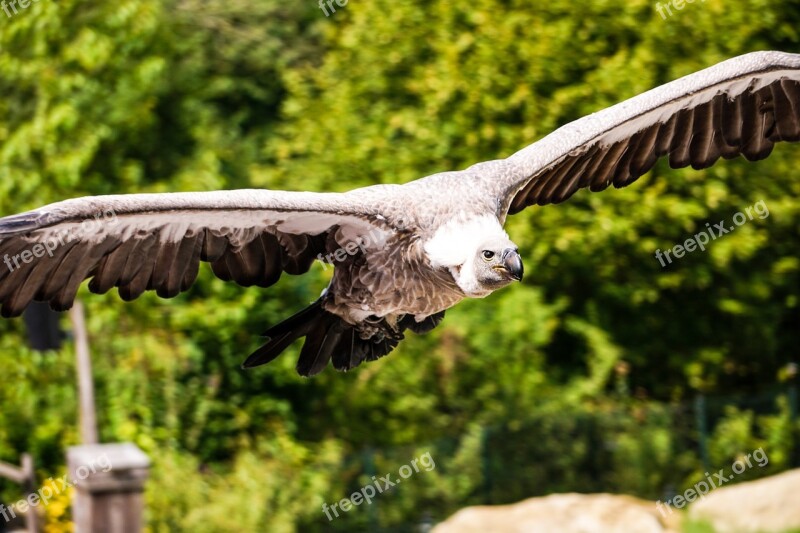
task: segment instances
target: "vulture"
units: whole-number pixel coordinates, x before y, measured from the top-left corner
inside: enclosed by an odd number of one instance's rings
[[[520,252],[503,228],[506,218],[532,205],[560,204],[582,188],[596,191],[627,186],[649,171],[662,156],[672,168],[706,169],[719,160],[743,156],[750,161],[765,159],[778,141],[800,141],[800,55],[770,51],[746,54],[689,75],[567,124],[505,159],[477,163],[464,170],[439,173],[404,184],[381,184],[338,193],[255,190],[93,196],[62,201],[0,220],[0,314],[5,317],[19,316],[32,301],[48,302],[55,311],[69,309],[82,282],[89,278],[89,291],[102,294],[116,286],[122,300],[133,300],[149,289],[167,299],[187,290],[196,279],[200,261],[209,262],[216,277],[245,286],[271,287],[284,274],[305,274],[316,260],[333,269],[330,283],[314,303],[264,332],[267,341],[243,362],[245,369],[270,362],[295,341],[305,337],[295,370],[302,376],[314,376],[329,364],[342,372],[391,353],[407,332],[426,333],[439,324],[446,310],[466,298],[481,298],[524,277]]]

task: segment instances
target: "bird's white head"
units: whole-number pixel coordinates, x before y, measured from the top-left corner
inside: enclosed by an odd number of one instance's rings
[[[522,280],[523,266],[517,247],[509,238],[495,216],[486,215],[472,218],[456,217],[438,229],[432,238],[424,244],[424,248],[432,265],[436,268],[448,268],[456,283],[468,297],[484,297],[516,280]]]

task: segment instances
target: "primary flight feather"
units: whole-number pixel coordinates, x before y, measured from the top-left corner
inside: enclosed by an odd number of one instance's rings
[[[408,330],[423,334],[438,325],[446,310],[466,297],[483,297],[523,277],[523,266],[518,250],[503,229],[506,217],[529,206],[563,202],[582,187],[596,191],[630,184],[653,167],[659,157],[667,156],[671,167],[707,168],[720,159],[741,156],[753,161],[768,157],[777,141],[800,141],[800,55],[777,52],[757,52],[734,58],[662,86],[564,126],[506,159],[480,163],[461,171],[436,174],[402,185],[377,185],[339,194],[256,190],[98,196],[68,200],[0,220],[0,315],[19,316],[31,301],[48,301],[54,310],[68,310],[82,281],[90,277],[89,290],[101,294],[116,286],[122,299],[133,300],[149,289],[170,298],[191,287],[202,261],[209,262],[216,277],[245,286],[270,287],[284,274],[305,274],[316,259],[334,266],[333,278],[318,301],[264,333],[270,339],[244,362],[246,368],[270,362],[298,338],[306,337],[296,368],[304,377],[319,373],[330,361],[337,370],[347,370],[390,353]]]

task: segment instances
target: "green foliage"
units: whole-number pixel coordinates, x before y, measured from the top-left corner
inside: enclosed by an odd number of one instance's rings
[[[152,294],[126,305],[114,294],[87,297],[102,439],[135,441],[155,460],[148,490],[148,519],[152,531],[358,530],[392,526],[406,529],[470,503],[503,502],[559,490],[611,490],[657,498],[702,474],[691,400],[700,392],[710,397],[770,390],[796,355],[799,296],[800,146],[779,146],[765,162],[727,161],[705,171],[671,170],[663,163],[627,190],[579,194],[565,205],[531,209],[510,219],[507,230],[525,255],[526,283],[448,311],[444,324],[425,337],[410,336],[391,356],[343,375],[330,370],[311,380],[300,380],[293,371],[298,346],[264,369],[244,373],[238,363],[258,344],[257,334],[314,298],[326,283],[321,268],[302,278],[287,277],[268,291],[227,286],[204,269],[194,288],[172,301],[160,301]],[[0,24],[0,214],[10,214],[64,198],[90,194],[256,187],[339,191],[379,182],[401,182],[512,153],[571,120],[728,57],[761,48],[800,52],[800,1],[694,2],[664,21],[649,1],[605,0],[584,5],[560,0],[535,5],[519,0],[350,2],[327,19],[313,2],[191,0],[41,1]],[[5,372],[0,394],[0,459],[16,462],[22,451],[34,453],[43,479],[63,468],[63,447],[77,441],[73,351],[37,355],[26,348],[21,320],[0,321],[0,364]],[[708,460],[721,467],[761,445],[769,453],[771,473],[797,464],[798,430],[789,399],[776,403],[713,411]],[[368,453],[376,472],[396,470],[423,451],[431,451],[438,467],[329,524],[319,510],[369,483]],[[763,199],[771,212],[663,269],[653,255]],[[4,498],[15,498],[17,488],[2,484]]]
[[[155,465],[148,498],[149,528],[154,532],[185,530],[201,532],[213,532],[233,530],[286,532],[295,530],[293,524],[319,512],[324,494],[330,493],[341,457],[334,442],[315,445],[313,450],[298,444],[286,435],[276,435],[268,442],[252,445],[259,451],[243,450],[232,464],[226,466],[221,470],[199,463],[194,457],[174,452],[166,452]]]

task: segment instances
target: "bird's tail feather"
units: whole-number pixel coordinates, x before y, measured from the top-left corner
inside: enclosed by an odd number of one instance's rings
[[[243,368],[250,368],[269,363],[273,360],[296,340],[309,334],[317,323],[324,312],[321,305],[321,299],[264,332],[262,336],[269,338],[267,342],[249,356],[242,365]]]
[[[301,351],[296,367],[297,372],[303,376],[313,376],[322,371],[327,365],[338,345],[345,329],[343,321],[334,315],[323,311],[323,315],[315,324],[312,330],[306,336],[306,340]]]
[[[250,368],[271,362],[297,339],[306,337],[296,367],[297,372],[303,376],[312,376],[322,371],[332,359],[334,368],[341,371],[349,370],[359,365],[364,361],[371,361],[389,354],[404,337],[403,331],[407,328],[418,333],[425,333],[437,325],[443,316],[443,312],[429,317],[423,322],[417,323],[409,315],[399,322],[399,328],[392,328],[383,321],[377,325],[381,332],[368,339],[362,339],[356,327],[346,322],[339,317],[323,309],[321,299],[263,333],[269,338],[267,342],[248,357],[243,364],[243,368]]]

